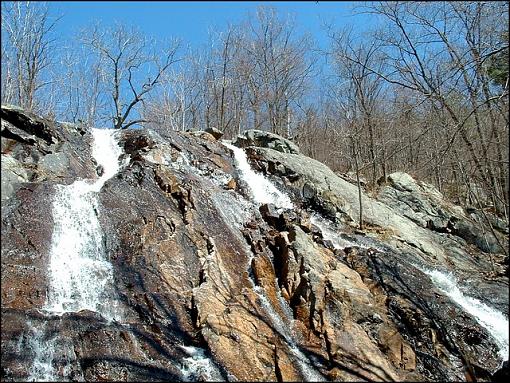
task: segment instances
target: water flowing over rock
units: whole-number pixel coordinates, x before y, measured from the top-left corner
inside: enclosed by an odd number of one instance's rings
[[[474,316],[477,321],[488,330],[496,342],[500,350],[499,354],[503,360],[508,356],[509,350],[509,327],[508,318],[501,313],[489,307],[478,300],[465,296],[460,290],[454,276],[440,272],[436,270],[431,271],[423,270],[429,276],[435,285],[466,311]]]
[[[461,381],[503,379],[508,369],[508,297],[508,275],[505,249],[509,229],[501,219],[486,212],[467,212],[447,202],[439,192],[403,173],[394,173],[373,197],[363,192],[365,231],[358,230],[358,189],[324,165],[305,156],[282,138],[264,132],[244,133],[250,140],[223,143],[207,133],[136,129],[113,132],[47,121],[18,109],[2,106],[2,381],[54,380],[58,381]]]
[[[261,204],[266,203],[272,203],[280,208],[292,208],[293,206],[290,198],[279,190],[261,174],[259,174],[252,170],[247,160],[246,155],[242,149],[227,143],[224,143],[225,146],[233,151],[236,163],[239,169],[241,179],[247,184],[249,191],[253,196],[254,201]]]
[[[58,187],[54,199],[52,213],[55,221],[49,263],[49,286],[45,310],[59,313],[86,310],[95,311],[110,319],[117,318],[116,303],[110,299],[116,295],[113,289],[113,268],[108,259],[107,250],[104,245],[103,234],[97,215],[99,210],[96,195],[107,180],[116,174],[120,166],[118,159],[122,152],[115,138],[116,131],[93,129],[93,145],[92,156],[103,169],[101,176],[93,182],[89,180],[79,180],[70,185]]]

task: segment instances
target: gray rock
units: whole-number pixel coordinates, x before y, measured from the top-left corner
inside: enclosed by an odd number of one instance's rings
[[[60,152],[48,154],[41,158],[38,164],[40,172],[48,175],[52,174],[56,177],[64,177],[69,168],[70,164],[70,160],[68,152],[63,151]],[[70,149],[67,144],[68,149]]]
[[[10,155],[18,161],[24,164],[30,182],[38,182],[49,178],[61,183],[71,183],[77,178],[92,178],[95,173],[95,167],[91,158],[90,131],[75,125],[50,121],[16,107],[1,105],[2,125],[1,137],[2,143],[2,153]]]
[[[2,205],[13,195],[20,183],[28,182],[28,175],[22,163],[21,163],[11,156],[2,154],[1,163],[1,199]]]
[[[190,131],[186,133],[192,136],[201,138],[208,141],[215,141],[216,139],[213,135],[205,131]]]
[[[302,192],[302,197],[306,200],[312,200],[316,197],[317,193],[317,191],[314,186],[314,185],[308,182],[307,182],[303,185]]]
[[[391,207],[402,215],[410,219],[421,227],[429,227],[438,230],[445,230],[450,217],[456,214],[462,214],[462,211],[447,209],[442,196],[437,190],[431,187],[426,188],[423,184],[419,184],[409,175],[405,173],[393,173],[388,176],[388,185],[382,187],[377,195],[377,199],[382,202]]]
[[[482,224],[487,224],[487,219],[495,230],[500,232],[500,233],[508,235],[509,233],[509,228],[506,222],[502,219],[489,212],[482,212],[481,210],[472,208],[468,211],[469,215],[473,220]]]
[[[2,105],[0,109],[0,118],[9,122],[17,128],[23,130],[27,134],[44,140],[46,144],[50,145],[59,141],[60,135],[55,128],[54,124],[49,121],[24,110],[18,107],[9,105]],[[3,134],[4,127],[2,127],[2,132]]]
[[[268,222],[274,226],[275,226],[279,219],[280,215],[273,204],[264,204],[259,207],[259,210],[262,216],[266,222]]]
[[[297,145],[290,141],[276,134],[259,130],[246,130],[242,135],[238,135],[233,144],[242,148],[252,146],[268,148],[284,153],[299,154],[300,151]]]
[[[455,218],[451,220],[448,226],[452,233],[462,238],[467,242],[476,246],[481,250],[488,253],[501,253],[503,250],[498,241],[486,228],[484,229],[467,220],[463,220]],[[503,238],[501,243],[505,243]]]
[[[463,209],[446,201],[440,192],[431,185],[414,180],[411,176],[405,173],[393,173],[388,176],[389,184],[381,189],[377,195],[377,199],[389,206],[414,222],[419,226],[441,232],[449,232],[475,245],[484,252],[496,253],[503,250],[489,228],[484,228],[483,222],[474,220],[464,213]],[[500,242],[505,241],[501,237]]]
[[[273,161],[282,163],[291,171],[301,176],[289,186],[298,195],[302,193],[304,185],[308,183],[315,188],[318,202],[325,206],[328,212],[333,214],[333,207],[341,216],[346,223],[357,223],[359,215],[359,203],[357,187],[338,176],[325,165],[306,156],[293,154],[284,154],[265,148],[256,148],[256,154],[266,161]],[[364,208],[364,220],[368,223],[389,229],[397,236],[403,238],[433,257],[446,258],[443,248],[435,243],[428,230],[422,229],[416,224],[384,204],[370,197],[363,192],[362,201]]]

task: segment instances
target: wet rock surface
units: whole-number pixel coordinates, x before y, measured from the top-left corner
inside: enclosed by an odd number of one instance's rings
[[[504,276],[507,269],[503,259],[508,252],[508,236],[500,238],[500,243],[507,245],[498,248],[499,252],[494,255],[485,253],[479,248],[472,246],[461,236],[455,235],[455,230],[450,230],[443,233],[420,225],[402,214],[399,208],[362,193],[362,200],[364,213],[363,218],[364,224],[370,237],[379,240],[381,248],[388,247],[399,254],[403,251],[410,252],[419,260],[424,262],[428,267],[451,271],[460,279],[473,286],[472,292],[491,290],[490,286],[501,282],[497,294],[487,294],[484,298],[491,305],[508,313],[508,280]],[[339,223],[342,230],[351,230],[357,226],[359,217],[359,204],[357,187],[333,173],[327,166],[310,158],[300,155],[280,153],[274,150],[258,147],[249,147],[247,151],[254,167],[265,173],[300,200],[302,208],[309,208],[334,221]],[[451,207],[447,202],[434,202],[437,209],[449,209],[460,217],[451,220],[473,226],[475,221],[468,221],[460,207]],[[484,226],[482,222],[478,222],[478,230],[488,233],[490,229]],[[419,214],[426,217],[429,213],[425,210]],[[425,198],[416,193],[416,199]],[[427,190],[433,190],[432,186],[427,186]],[[406,181],[413,180],[408,175]],[[406,215],[413,215],[407,211]]]
[[[472,296],[503,313],[508,313],[508,280],[501,248],[482,248],[447,227],[449,222],[478,222],[434,193],[403,174],[375,199],[363,194],[367,207],[367,233],[355,232],[357,188],[290,146],[267,144],[276,138],[260,133],[247,149],[253,168],[267,175],[278,188],[289,193],[296,208],[288,211],[272,204],[252,204],[248,185],[241,182],[232,151],[208,134],[139,130],[121,131],[119,142],[124,151],[122,168],[98,192],[99,207],[98,216],[104,235],[103,241],[114,271],[115,300],[121,309],[120,319],[109,321],[96,312],[85,310],[60,316],[42,310],[47,290],[47,266],[53,228],[51,202],[57,186],[101,175],[90,155],[90,130],[47,122],[28,114],[2,107],[2,177],[11,188],[2,199],[2,381],[29,380],[36,360],[50,360],[53,373],[64,380],[117,381],[236,380],[249,381],[443,381],[490,380],[505,373],[497,344],[487,329],[435,285],[425,270],[451,271],[466,295]],[[311,216],[318,213],[327,218],[336,237],[329,237]],[[50,357],[38,345],[42,338],[55,353]],[[402,201],[418,200],[412,209],[403,209]]]

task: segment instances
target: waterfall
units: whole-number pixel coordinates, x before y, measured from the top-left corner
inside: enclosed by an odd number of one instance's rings
[[[34,326],[30,321],[28,322],[29,332],[28,336],[23,337],[21,345],[24,350],[28,349],[34,354],[34,359],[29,371],[28,381],[67,381],[72,374],[73,380],[84,381],[83,377],[81,373],[72,369],[72,363],[76,361],[76,356],[72,342],[69,338],[56,335],[48,335],[47,322]]]
[[[509,323],[508,319],[504,314],[497,311],[488,306],[477,299],[464,295],[459,288],[454,275],[448,273],[444,273],[437,270],[428,270],[420,268],[420,270],[429,276],[434,284],[446,295],[449,297],[464,310],[473,316],[477,321],[481,325],[485,328],[494,339],[500,350],[499,355],[503,360],[508,360],[509,346]]]
[[[248,162],[246,154],[243,149],[237,147],[229,143],[223,142],[225,146],[233,151],[236,163],[239,170],[241,179],[248,185],[254,201],[258,204],[262,204],[269,203],[273,204],[278,208],[285,208],[290,209],[294,207],[293,203],[287,195],[279,190],[265,177],[261,174],[259,174],[252,170]]]
[[[116,174],[120,166],[118,158],[122,152],[116,138],[116,131],[103,129],[92,129],[93,141],[92,154],[96,161],[103,169],[103,173],[97,180],[77,180],[73,184],[59,186],[53,202],[53,211],[54,227],[50,255],[48,296],[44,309],[56,313],[74,312],[86,309],[98,312],[109,320],[118,319],[117,306],[111,302],[113,279],[113,268],[108,260],[101,227],[98,219],[99,209],[97,195],[105,182]]]
[[[116,130],[92,129],[93,142],[92,155],[104,171],[97,180],[78,180],[70,185],[58,185],[52,206],[54,225],[49,259],[47,296],[43,310],[57,315],[88,309],[99,313],[107,320],[120,320],[120,311],[114,298],[115,294],[113,287],[113,268],[107,257],[107,251],[103,238],[104,234],[98,221],[99,207],[97,195],[106,181],[115,175],[120,168],[119,157],[122,152],[116,137]],[[28,381],[50,381],[67,380],[69,375],[74,352],[69,340],[57,333],[52,335],[48,334],[45,324],[37,327],[30,325],[30,334],[28,346],[34,357],[29,373]]]
[[[40,327],[35,327],[29,322],[27,322],[31,334],[28,338],[28,346],[35,356],[31,367],[29,371],[30,375],[28,381],[51,381],[55,380],[54,370],[52,364],[55,352],[54,338],[45,341],[44,338],[46,331],[45,324]]]
[[[249,165],[246,154],[243,149],[239,148],[228,143],[222,142],[225,146],[233,151],[236,164],[241,178],[248,186],[254,201],[257,205],[268,203],[275,205],[279,209],[291,209],[295,207],[288,195],[278,189],[265,177],[261,174],[256,173]],[[305,381],[324,381],[322,375],[315,371],[307,357],[300,350],[294,341],[289,327],[273,307],[265,295],[263,289],[257,285],[250,279],[253,289],[258,296],[260,300],[261,305],[266,312],[275,330],[284,338],[288,345],[291,353],[294,357]],[[289,313],[290,311],[287,305],[280,296],[280,304],[284,312]],[[249,268],[251,264],[251,259],[250,257]],[[291,318],[287,318],[289,322]]]

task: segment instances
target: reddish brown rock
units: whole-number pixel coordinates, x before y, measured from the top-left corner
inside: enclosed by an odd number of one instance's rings
[[[355,240],[369,241],[368,236],[353,236],[353,246],[344,250],[334,249],[331,241],[325,241],[319,228],[311,225],[308,212],[301,210],[279,212],[273,206],[249,206],[237,190],[238,175],[230,151],[211,137],[168,131],[129,130],[121,132],[121,143],[130,156],[125,167],[105,184],[98,195],[103,241],[114,270],[115,296],[109,297],[122,308],[121,320],[109,322],[98,313],[83,311],[57,316],[40,311],[45,299],[47,266],[52,234],[51,202],[58,172],[44,170],[38,162],[29,166],[26,153],[36,153],[43,159],[44,137],[30,138],[29,130],[9,127],[11,136],[2,138],[2,155],[13,156],[29,174],[37,174],[31,184],[17,179],[7,202],[2,202],[2,381],[28,380],[36,354],[36,340],[42,338],[47,350],[54,348],[53,368],[61,380],[144,381],[204,380],[279,381],[312,381],[322,378],[339,381],[413,381],[464,380],[466,367],[479,380],[488,380],[498,365],[496,344],[479,324],[434,287],[429,278],[410,263],[413,258],[403,251],[379,251],[356,246]],[[82,154],[69,155],[70,173],[66,179],[95,177],[95,167],[86,148],[89,136],[57,126],[55,137]],[[260,153],[258,167],[278,174],[281,167],[297,184],[302,176],[297,164],[287,164],[284,157],[268,166]],[[335,207],[328,212],[350,208],[331,192],[306,194],[319,205],[324,197]],[[191,369],[191,361],[207,364],[209,369]],[[298,154],[287,154],[303,165]],[[306,200],[296,200],[296,206],[306,206]]]

